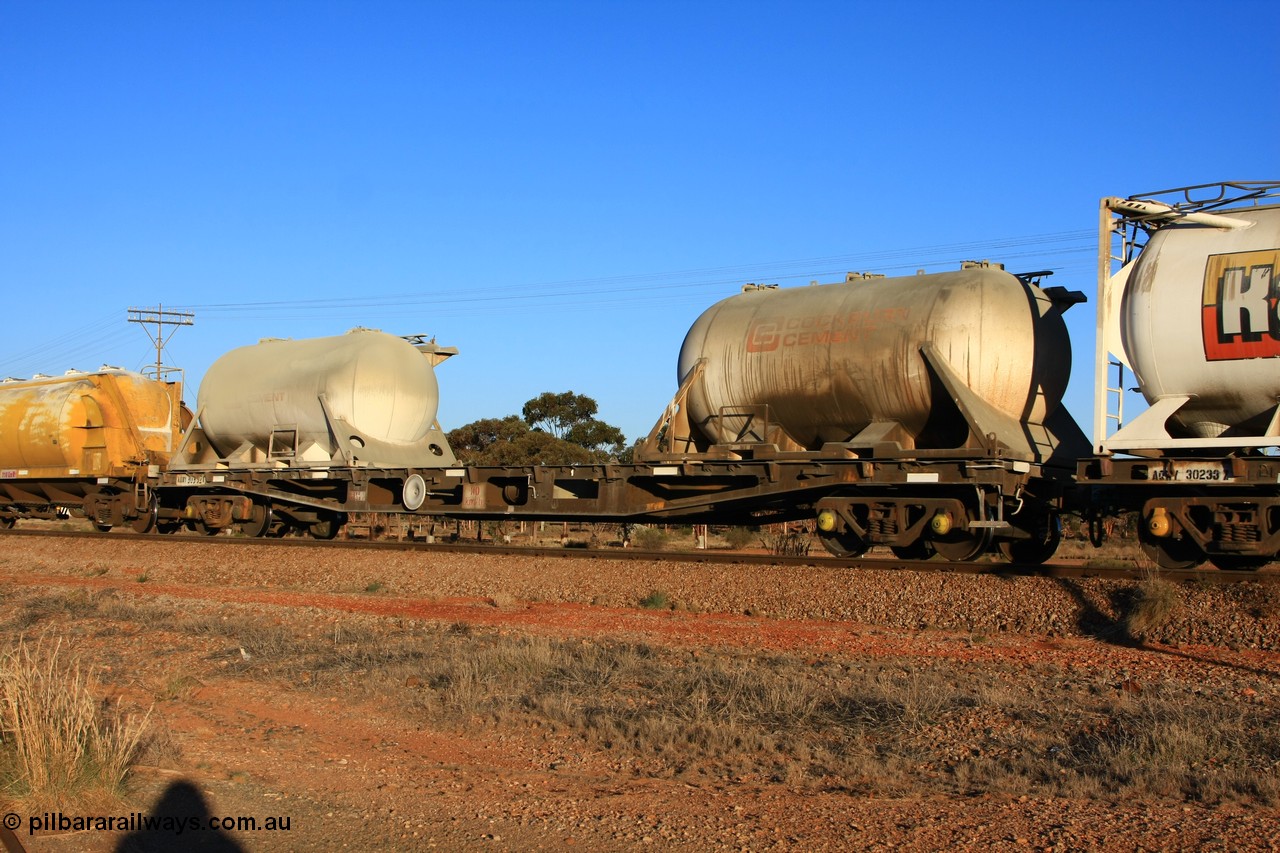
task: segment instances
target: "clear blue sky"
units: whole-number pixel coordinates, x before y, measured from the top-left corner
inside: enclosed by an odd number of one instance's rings
[[[1280,3],[686,2],[0,2],[0,276],[5,294],[0,376],[95,368],[103,362],[138,368],[154,360],[145,331],[125,321],[129,306],[192,308],[197,323],[173,337],[165,361],[188,369],[188,402],[203,371],[222,351],[263,338],[339,334],[354,326],[433,335],[462,352],[440,368],[442,426],[513,413],[538,392],[572,390],[598,399],[601,416],[633,437],[648,431],[675,389],[678,346],[698,313],[748,280],[792,285],[840,279],[847,269],[903,274],[950,269],[967,257],[1004,261],[1012,270],[1055,269],[1051,282],[1094,294],[1097,199],[1202,182],[1280,179]],[[1092,419],[1093,303],[1071,309],[1076,365],[1067,402],[1086,432]]]

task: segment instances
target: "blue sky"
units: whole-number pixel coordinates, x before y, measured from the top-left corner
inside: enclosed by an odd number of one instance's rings
[[[201,374],[220,353],[262,338],[339,334],[355,326],[433,335],[462,353],[439,368],[443,427],[516,412],[541,391],[572,390],[598,399],[601,416],[634,438],[648,430],[676,388],[676,357],[685,332],[701,311],[750,280],[793,285],[840,280],[847,269],[900,274],[951,269],[968,257],[1004,261],[1011,270],[1054,269],[1053,283],[1095,294],[1097,199],[1218,180],[1265,180],[1280,177],[1280,84],[1274,42],[1280,11],[1277,2],[1056,3],[676,2],[383,2],[37,3],[0,0],[0,280],[6,293],[0,376],[147,364],[155,358],[144,330],[125,321],[127,307],[191,308],[197,320],[172,338],[165,361],[187,369],[189,403]],[[1071,309],[1076,362],[1067,403],[1086,432],[1092,419],[1093,304]]]

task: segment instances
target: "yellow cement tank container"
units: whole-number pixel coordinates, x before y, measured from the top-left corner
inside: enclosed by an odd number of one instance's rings
[[[63,376],[0,383],[0,479],[32,479],[128,476],[140,465],[166,464],[191,416],[181,404],[181,385],[156,381],[133,371],[107,369],[92,373],[71,372]]]

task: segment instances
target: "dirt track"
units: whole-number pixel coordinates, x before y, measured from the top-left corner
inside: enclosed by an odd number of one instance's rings
[[[1276,849],[1280,813],[1256,802],[1208,804],[1174,796],[1120,802],[1103,792],[1079,798],[1030,796],[1012,790],[967,797],[925,789],[886,796],[872,780],[829,779],[801,784],[750,772],[734,775],[674,773],[552,727],[479,719],[460,727],[430,725],[395,703],[328,685],[258,677],[238,663],[262,652],[219,635],[175,636],[167,626],[117,614],[113,629],[103,630],[105,614],[40,603],[52,594],[267,625],[285,636],[321,636],[358,627],[376,632],[445,624],[482,632],[637,643],[709,654],[775,654],[826,663],[888,662],[907,671],[939,661],[1039,689],[1039,679],[1075,677],[1123,691],[1177,681],[1234,703],[1280,708],[1280,617],[1266,593],[1250,589],[1195,589],[1156,642],[1128,643],[1116,629],[1125,590],[1113,584],[867,572],[817,575],[791,571],[616,563],[335,553],[318,548],[245,552],[205,543],[117,544],[107,537],[88,546],[71,540],[0,539],[0,590],[10,631],[67,635],[81,654],[107,669],[103,681],[127,706],[154,703],[153,724],[167,739],[140,770],[139,808],[144,811],[174,780],[188,780],[204,793],[213,814],[291,817],[289,833],[231,833],[243,849],[474,849],[828,849],[982,847],[1077,849],[1129,848]],[[118,836],[90,832],[22,838],[30,850],[113,850]],[[636,606],[652,590],[663,590],[680,609],[656,612]],[[981,740],[980,728],[939,732],[965,749]]]

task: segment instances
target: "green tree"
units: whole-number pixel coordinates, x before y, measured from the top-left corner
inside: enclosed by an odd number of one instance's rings
[[[616,456],[624,450],[625,438],[621,430],[596,418],[598,404],[590,397],[569,391],[559,393],[546,392],[526,402],[522,410],[525,421],[532,427],[606,457]]]
[[[573,425],[564,436],[565,440],[589,450],[599,450],[616,454],[625,443],[625,437],[621,430],[611,425],[593,418]]]
[[[567,391],[562,393],[546,392],[524,403],[522,411],[525,422],[535,429],[540,428],[558,438],[570,440],[568,433],[576,426],[593,420],[599,406],[592,398]]]
[[[602,462],[625,453],[625,438],[621,430],[594,417],[599,407],[592,398],[570,392],[559,393],[547,392],[527,402],[523,408],[523,418],[513,415],[502,418],[482,419],[450,431],[447,438],[459,460],[468,464],[518,466],[540,464],[585,464]]]
[[[530,432],[530,426],[515,414],[500,419],[494,418],[482,419],[465,425],[449,432],[447,438],[451,448],[460,461],[482,464],[505,464],[500,462],[489,463],[489,459],[503,452],[503,447],[518,440]]]
[[[596,453],[544,432],[531,430],[514,440],[493,445],[485,456],[483,464],[512,466],[590,464],[601,460]]]

